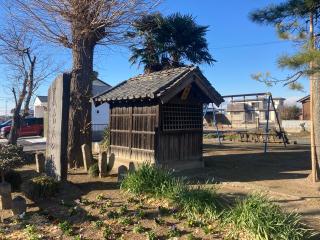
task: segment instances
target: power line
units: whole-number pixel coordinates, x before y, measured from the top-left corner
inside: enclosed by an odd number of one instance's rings
[[[254,43],[242,44],[236,45],[224,46],[218,47],[214,47],[211,49],[217,50],[224,49],[241,48],[255,47],[260,46],[271,45],[283,43],[288,43],[285,41],[271,41],[269,42]]]

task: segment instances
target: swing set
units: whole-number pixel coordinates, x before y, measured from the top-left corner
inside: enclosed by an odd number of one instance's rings
[[[231,95],[221,96],[225,99],[231,99],[230,102],[231,106],[231,110],[227,111],[231,113],[230,115],[231,129],[233,120],[232,117],[234,112],[244,112],[244,118],[245,130],[237,131],[237,133],[246,134],[244,135],[249,136],[249,131],[248,133],[246,114],[251,112],[255,112],[258,110],[254,108],[247,108],[247,97],[256,97],[257,102],[262,98],[267,100],[267,109],[258,111],[265,111],[266,124],[264,129],[264,133],[262,134],[264,145],[264,151],[266,154],[270,137],[270,112],[275,112],[276,124],[279,130],[278,132],[276,129],[276,134],[279,139],[281,138],[285,148],[288,142],[288,139],[285,132],[281,127],[279,116],[276,108],[274,100],[271,93],[250,93],[248,94],[243,94]],[[225,112],[225,109],[220,108],[214,108],[214,104],[211,104],[213,113],[213,117],[212,122],[219,140],[219,144],[221,144],[221,135],[222,131],[218,129],[218,124],[216,115]],[[236,99],[243,99],[240,101],[236,101],[238,104],[242,103],[243,105],[242,110],[236,109],[238,110],[233,110],[234,104]],[[206,116],[210,103],[204,106],[204,117]],[[259,129],[259,122],[257,127]]]

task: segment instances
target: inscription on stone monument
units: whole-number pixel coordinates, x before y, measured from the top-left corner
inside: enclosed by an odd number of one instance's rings
[[[70,74],[64,73],[56,78],[50,87],[48,93],[48,122],[47,135],[46,156],[45,167],[46,173],[50,176],[54,177],[58,180],[65,181],[67,178],[67,170],[68,166],[67,159],[68,123],[68,116],[70,97]]]

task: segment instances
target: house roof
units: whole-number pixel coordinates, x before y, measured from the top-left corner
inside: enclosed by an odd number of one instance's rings
[[[297,102],[301,102],[301,103],[305,101],[310,100],[310,95],[308,95],[298,100]]]
[[[44,103],[48,101],[48,97],[46,96],[36,96],[40,101],[40,102]]]
[[[97,79],[94,80],[93,83],[92,93],[93,95],[98,94],[105,91],[106,89],[110,89],[111,87],[112,86],[103,81],[97,78]],[[48,96],[35,96],[43,103],[47,103],[48,101]]]
[[[94,78],[93,85],[100,86],[106,86],[110,88],[112,88],[110,87],[112,86],[98,78],[96,78],[95,80]]]
[[[183,90],[185,87],[194,82],[213,103],[219,105],[224,101],[220,94],[215,90],[207,79],[202,74],[198,67],[192,66],[182,67],[145,74],[139,75],[122,82],[114,87],[98,95],[93,98],[97,105],[103,102],[107,102],[127,100],[148,99],[160,99],[163,104],[172,98],[177,91]]]

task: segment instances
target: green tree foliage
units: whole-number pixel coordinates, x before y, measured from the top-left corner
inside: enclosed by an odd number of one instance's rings
[[[182,15],[179,13],[173,14],[166,17],[163,16],[159,13],[154,13],[143,17],[134,23],[134,31],[129,33],[128,36],[137,40],[130,47],[132,54],[130,61],[133,65],[137,63],[144,66],[146,72],[151,72],[174,67],[184,66],[186,61],[196,64],[206,63],[212,65],[215,61],[209,52],[207,41],[205,37],[208,30],[208,26],[201,26],[196,23],[194,17],[190,15]]]
[[[310,16],[315,17],[314,22],[314,30],[318,30],[320,25],[319,26],[320,14],[319,16],[320,2],[317,0],[287,0],[287,1],[274,5],[270,5],[264,8],[253,11],[250,15],[250,19],[254,22],[269,25],[273,25],[276,29],[280,38],[287,40],[291,40],[298,44],[300,48],[295,54],[289,55],[288,54],[281,56],[278,60],[278,68],[292,70],[293,74],[283,79],[274,78],[270,73],[259,73],[252,75],[254,79],[265,83],[269,86],[272,86],[278,83],[282,83],[292,89],[302,90],[302,85],[297,81],[302,77],[307,77],[320,70],[317,63],[310,68],[310,62],[320,63],[320,58],[319,47],[317,41],[317,32],[311,35],[308,26],[310,22]]]
[[[292,106],[284,106],[280,113],[281,113],[281,119],[286,120],[298,120],[301,113],[301,109],[298,106],[294,105]]]
[[[8,145],[0,144],[0,165],[1,179],[3,183],[4,181],[4,176],[5,172],[23,163],[23,148],[20,146],[13,145],[9,144]]]
[[[270,73],[263,74],[261,73],[253,75],[254,79],[264,82],[268,85],[273,85],[281,82],[293,89],[302,89],[302,85],[297,81],[302,77],[309,77],[310,83],[311,135],[311,163],[312,167],[311,178],[314,183],[320,179],[320,94],[320,55],[319,51],[320,21],[320,0],[287,0],[275,5],[271,5],[259,10],[252,12],[250,16],[253,21],[258,23],[274,25],[278,32],[280,38],[291,40],[299,44],[300,48],[295,54],[282,56],[278,60],[278,64],[280,68],[284,68],[293,71],[293,75],[281,80],[273,78]]]

